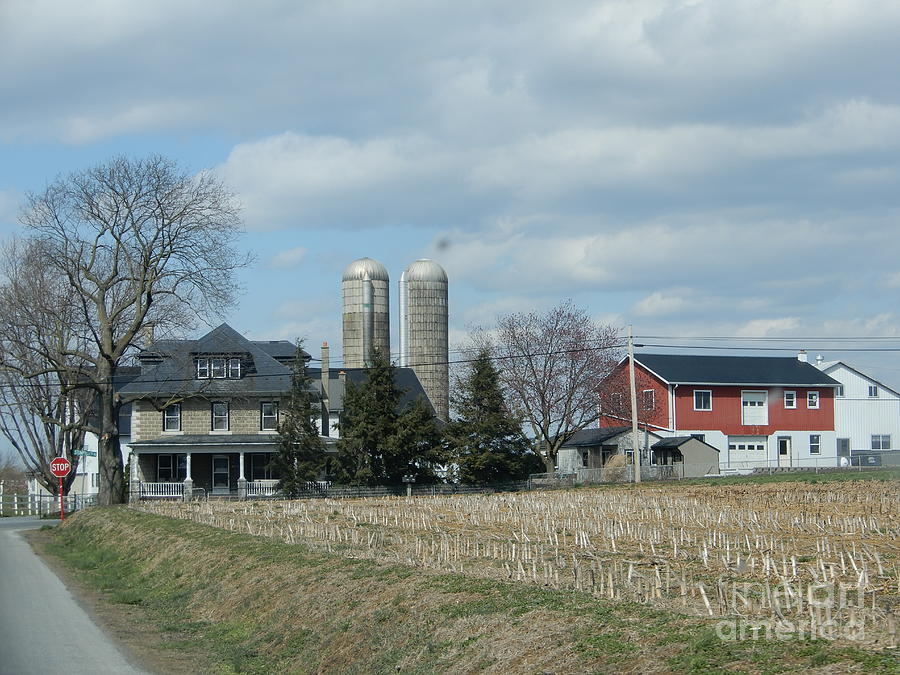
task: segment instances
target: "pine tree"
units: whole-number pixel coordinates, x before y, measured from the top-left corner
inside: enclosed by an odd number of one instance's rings
[[[290,397],[278,428],[279,437],[278,448],[269,466],[279,475],[278,489],[288,498],[298,498],[306,488],[307,482],[315,480],[324,463],[324,447],[314,420],[317,414],[313,393],[312,381],[307,372],[302,347],[302,342],[298,341],[292,371]]]
[[[342,418],[339,427],[341,436],[338,442],[337,474],[340,481],[352,484],[385,485],[400,484],[404,475],[411,471],[417,474],[417,482],[426,482],[434,477],[427,465],[434,459],[433,454],[440,445],[440,433],[431,410],[423,401],[418,401],[405,410],[399,408],[404,393],[395,385],[395,368],[384,355],[376,352],[364,381],[358,384],[348,381],[345,387]]]
[[[459,417],[448,425],[445,431],[449,452],[454,458],[459,468],[459,479],[466,483],[485,484],[526,478],[530,472],[543,470],[543,464],[533,452],[527,438],[523,434],[520,421],[510,414],[505,404],[497,371],[487,350],[481,350],[471,364],[453,401]]]

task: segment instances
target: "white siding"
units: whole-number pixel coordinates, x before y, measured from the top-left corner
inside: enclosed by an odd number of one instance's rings
[[[824,372],[842,384],[844,389],[842,397],[835,397],[835,430],[836,438],[849,438],[851,451],[871,451],[871,438],[872,434],[891,435],[891,449],[900,448],[900,396],[879,382],[854,370],[841,362],[822,365]],[[872,385],[877,386],[879,396],[869,398],[869,389]]]

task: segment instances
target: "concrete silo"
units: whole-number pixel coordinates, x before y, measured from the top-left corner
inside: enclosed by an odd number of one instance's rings
[[[443,268],[433,260],[422,259],[412,263],[402,275],[399,284],[400,326],[400,367],[412,367],[420,381],[439,417],[448,421],[449,413],[448,329],[448,278]]]
[[[389,276],[386,268],[380,263],[365,256],[353,262],[344,271],[342,279],[343,310],[342,314],[343,332],[343,367],[348,368],[360,368],[369,365],[374,348],[379,350],[390,359]]]

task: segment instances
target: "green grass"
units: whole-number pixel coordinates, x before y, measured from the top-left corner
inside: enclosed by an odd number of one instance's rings
[[[413,568],[315,553],[299,546],[121,509],[91,509],[50,532],[48,550],[115,603],[132,605],[160,631],[160,648],[184,654],[197,654],[216,665],[208,672],[229,673],[394,673],[428,673],[458,670],[473,672],[492,666],[502,672],[518,672],[517,655],[529,652],[528,672],[547,670],[612,673],[662,661],[674,672],[807,672],[813,668],[863,668],[868,672],[896,672],[896,657],[823,642],[762,640],[722,642],[707,620],[633,603],[610,604],[580,592],[554,590],[533,585],[417,571]],[[227,602],[237,609],[221,612]]]

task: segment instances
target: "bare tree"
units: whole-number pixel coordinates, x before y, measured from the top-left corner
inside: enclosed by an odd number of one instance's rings
[[[24,465],[52,495],[58,492],[59,481],[50,472],[50,463],[55,456],[64,456],[77,468],[79,457],[73,452],[82,447],[94,396],[93,391],[83,386],[87,364],[76,355],[88,346],[81,336],[81,323],[65,277],[46,265],[44,252],[39,243],[32,241],[13,241],[3,250],[0,262],[3,280],[0,286],[0,352],[3,356],[0,366],[0,431],[15,449]],[[63,482],[63,491],[67,492],[75,476],[74,470]]]
[[[632,418],[630,395],[630,386],[627,361],[622,361],[600,385],[598,393],[602,423],[606,426],[631,426]],[[643,429],[664,426],[666,422],[666,408],[668,403],[663,390],[646,372],[635,368],[636,404],[637,402],[636,416],[639,426]]]
[[[530,425],[539,445],[538,449],[548,471],[553,471],[559,448],[577,432],[597,422],[599,414],[598,388],[617,362],[622,346],[615,327],[594,323],[584,310],[567,301],[542,313],[532,312],[500,316],[495,334],[482,333],[473,337],[473,341],[489,348],[497,364],[511,409],[518,414]]]
[[[238,207],[232,194],[209,172],[191,175],[164,157],[153,156],[138,160],[120,157],[98,166],[57,179],[41,193],[29,195],[22,220],[45,251],[47,266],[66,277],[88,348],[65,352],[89,365],[85,382],[95,391],[99,424],[100,504],[111,504],[123,501],[123,469],[117,421],[122,401],[114,387],[113,377],[148,325],[167,332],[179,332],[193,326],[196,320],[218,318],[233,304],[237,289],[233,273],[251,260],[234,248],[241,229]]]

